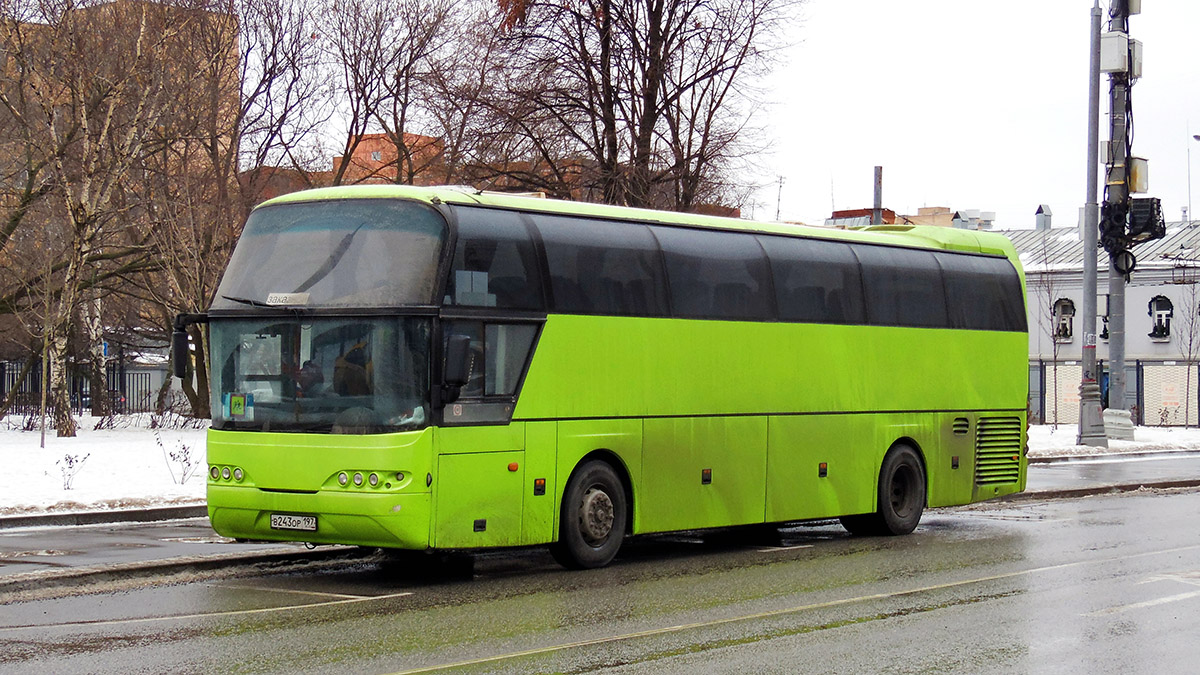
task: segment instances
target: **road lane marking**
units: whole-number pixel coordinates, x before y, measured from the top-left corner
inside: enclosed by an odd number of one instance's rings
[[[815,545],[809,544],[804,545],[799,545],[779,547],[766,547],[755,549],[761,553],[779,552],[811,548]]]
[[[375,600],[391,599],[413,595],[412,591],[378,596],[358,596],[346,599],[287,606],[179,615],[121,619],[76,621],[70,622],[8,626],[0,626],[0,632],[29,629],[46,629],[50,628],[106,626],[127,624],[150,623],[196,619],[275,613],[299,609],[308,609],[360,603]]]
[[[370,596],[311,591],[295,589],[275,588],[251,586],[232,585],[222,584],[212,584],[209,586],[219,588],[237,590],[246,590],[264,592],[297,594],[311,596],[340,598],[345,599],[366,599],[376,596]]]
[[[1200,597],[1200,591],[1194,591],[1152,600],[1111,607],[1104,609],[1091,612],[1083,616],[1100,616],[1116,614],[1124,612],[1128,610],[1146,608],[1193,598]]]
[[[1081,616],[1100,616],[1116,614],[1135,609],[1139,609],[1200,597],[1200,591],[1189,592],[1148,601],[1118,605],[1087,613]],[[1200,572],[1187,572],[1183,573],[1170,573],[1151,576],[1138,582],[1135,585],[1165,581],[1172,581],[1194,586],[1200,586]]]
[[[1188,546],[1096,560],[1086,560],[1028,569],[899,591],[866,595],[718,619],[670,626],[519,651],[438,665],[429,666],[393,672],[388,675],[411,675],[484,665],[526,657],[537,656],[579,648],[597,646],[647,637],[652,637],[746,621],[766,619],[809,611],[844,606],[869,601],[890,599],[993,581],[1002,580],[1089,565],[1115,562],[1200,549],[1200,544]]]

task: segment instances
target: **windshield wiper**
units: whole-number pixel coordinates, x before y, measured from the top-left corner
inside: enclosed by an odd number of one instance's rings
[[[317,270],[293,292],[298,293],[305,292],[326,277],[341,260],[349,248],[352,241],[358,233],[367,223],[363,222],[351,232],[345,235],[326,260]]]
[[[255,307],[265,307],[278,308],[278,306],[268,304],[264,302],[244,298],[225,295],[221,295],[222,298],[239,303]]]

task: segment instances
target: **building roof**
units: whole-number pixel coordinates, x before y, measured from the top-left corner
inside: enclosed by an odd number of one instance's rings
[[[1007,237],[1012,241],[1026,272],[1065,271],[1078,271],[1082,269],[1083,247],[1077,226],[1044,230],[1014,230],[994,231]],[[1139,244],[1133,250],[1138,262],[1136,271],[1152,269],[1167,270],[1177,267],[1200,265],[1200,221],[1191,221],[1188,227],[1181,221],[1167,224],[1166,236],[1162,239]],[[1098,246],[1097,252],[1099,269],[1104,270],[1108,264],[1108,253]]]

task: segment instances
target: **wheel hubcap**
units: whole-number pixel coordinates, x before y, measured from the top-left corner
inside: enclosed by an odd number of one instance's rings
[[[580,512],[580,528],[584,538],[589,545],[596,546],[603,543],[612,530],[614,522],[614,508],[611,498],[602,490],[593,487],[587,491],[583,497]]]

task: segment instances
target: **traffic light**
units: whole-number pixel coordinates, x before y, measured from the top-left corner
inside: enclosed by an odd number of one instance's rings
[[[1099,227],[1100,242],[1105,250],[1111,254],[1128,248],[1126,233],[1127,210],[1124,204],[1105,202],[1102,206]]]

